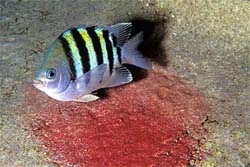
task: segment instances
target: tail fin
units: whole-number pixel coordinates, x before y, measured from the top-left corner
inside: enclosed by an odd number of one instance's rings
[[[148,59],[142,55],[138,49],[137,51],[138,46],[143,40],[143,33],[141,32],[134,37],[126,42],[122,48],[122,59],[123,63],[131,64],[148,70],[152,69],[152,65],[149,59]]]

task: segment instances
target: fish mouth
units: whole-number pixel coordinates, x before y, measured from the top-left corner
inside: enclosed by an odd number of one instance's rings
[[[41,89],[45,87],[45,83],[40,80],[33,80],[33,86],[39,89]]]

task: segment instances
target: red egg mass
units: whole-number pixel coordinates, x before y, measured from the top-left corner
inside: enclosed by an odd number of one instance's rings
[[[192,160],[197,160],[203,156],[199,153],[200,141],[204,134],[204,129],[201,124],[205,119],[210,109],[209,103],[200,92],[191,85],[184,83],[181,78],[173,74],[169,70],[165,70],[166,72],[155,71],[149,73],[147,77],[139,81],[119,87],[108,90],[108,97],[103,99],[87,103],[67,102],[61,102],[53,100],[34,88],[28,87],[26,93],[24,107],[29,107],[32,112],[27,112],[24,118],[34,134],[51,152],[49,156],[51,160],[62,166],[85,166],[98,167],[102,166],[117,167],[142,167],[149,166],[153,167],[184,166],[188,165]]]

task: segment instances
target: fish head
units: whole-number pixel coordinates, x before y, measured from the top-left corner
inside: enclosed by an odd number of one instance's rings
[[[62,92],[68,87],[71,79],[70,78],[69,65],[67,64],[67,60],[61,44],[59,40],[55,40],[48,49],[45,54],[45,57],[38,70],[34,80],[33,85],[38,89],[46,93],[47,94],[54,94]]]

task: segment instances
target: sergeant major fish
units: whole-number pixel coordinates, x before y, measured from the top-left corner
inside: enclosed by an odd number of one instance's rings
[[[120,23],[115,25],[106,27],[88,26],[81,26],[69,29],[65,31],[53,42],[45,53],[45,57],[35,77],[33,85],[40,90],[44,92],[49,96],[60,101],[74,101],[83,102],[92,101],[98,99],[99,97],[90,93],[101,88],[113,87],[125,84],[131,82],[133,79],[131,72],[122,64],[131,64],[148,70],[152,68],[151,62],[140,53],[137,49],[138,45],[142,42],[143,34],[141,32],[131,39],[128,40],[131,31],[132,23]]]

